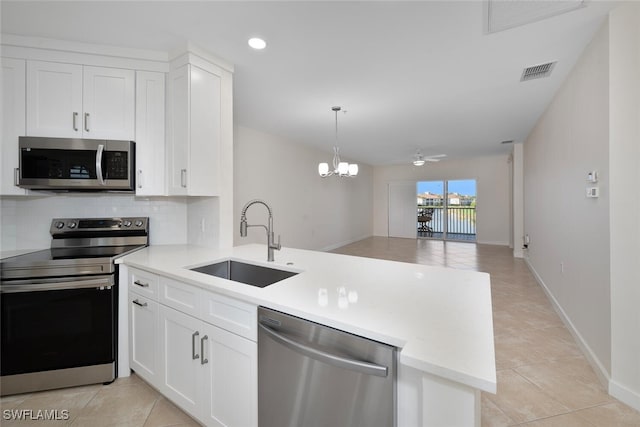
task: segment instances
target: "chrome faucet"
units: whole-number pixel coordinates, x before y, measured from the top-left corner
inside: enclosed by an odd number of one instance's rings
[[[267,233],[267,244],[268,254],[267,261],[272,262],[274,261],[274,250],[281,250],[280,235],[278,237],[278,242],[274,243],[273,221],[271,208],[262,200],[255,199],[248,202],[243,208],[241,213],[240,228],[240,237],[247,237],[247,227],[264,227]],[[247,225],[246,212],[250,206],[258,203],[264,205],[268,211],[268,226],[262,225]]]

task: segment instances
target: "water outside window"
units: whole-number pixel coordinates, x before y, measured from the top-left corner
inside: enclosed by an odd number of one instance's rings
[[[417,236],[421,238],[428,238],[448,240],[476,241],[476,180],[471,179],[467,180],[431,181],[417,182]]]

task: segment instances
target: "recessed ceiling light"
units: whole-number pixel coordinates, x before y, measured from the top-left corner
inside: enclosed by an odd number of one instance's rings
[[[259,38],[250,38],[248,41],[249,46],[253,48],[253,49],[260,50],[264,49],[266,47],[266,43],[263,39]]]

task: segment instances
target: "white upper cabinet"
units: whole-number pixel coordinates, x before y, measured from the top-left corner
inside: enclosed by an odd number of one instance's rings
[[[192,64],[185,64],[170,72],[168,86],[167,137],[167,157],[168,195],[217,196],[219,192],[221,121],[221,75],[215,72],[215,66],[207,70]]]
[[[136,76],[136,157],[136,194],[145,196],[162,195],[166,194],[165,179],[165,74],[159,72],[137,71]]]
[[[27,136],[66,137],[105,139],[134,140],[135,134],[135,72],[130,70],[38,61],[27,61]]]
[[[18,137],[25,135],[25,61],[19,59],[1,58],[2,74],[2,139],[0,147],[0,164],[1,168],[0,185],[0,195],[26,195],[26,190],[20,188],[15,185],[16,175],[19,164]]]
[[[83,137],[88,138],[99,138],[121,140],[134,140],[135,136],[135,71],[122,69],[84,66],[83,71]]]

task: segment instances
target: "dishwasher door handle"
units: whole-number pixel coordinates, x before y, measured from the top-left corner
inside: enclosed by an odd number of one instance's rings
[[[306,356],[331,365],[369,375],[384,377],[388,376],[388,368],[384,366],[362,361],[346,358],[307,346],[283,335],[260,323],[259,327],[272,339],[290,349]]]

